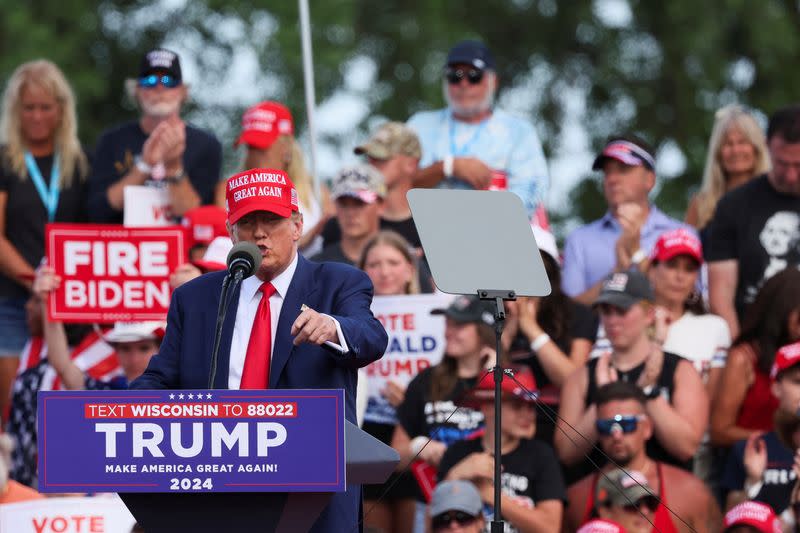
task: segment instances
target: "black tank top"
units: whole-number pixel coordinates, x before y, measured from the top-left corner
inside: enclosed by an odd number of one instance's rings
[[[671,405],[674,388],[674,377],[677,366],[682,358],[670,352],[664,352],[664,358],[661,372],[656,382],[655,388],[660,389],[665,398]],[[586,408],[594,403],[597,390],[596,377],[596,369],[599,359],[595,358],[587,361],[588,379],[588,384],[586,398]],[[645,361],[639,365],[625,372],[617,371],[618,376],[620,380],[632,383],[636,383],[645,367]]]

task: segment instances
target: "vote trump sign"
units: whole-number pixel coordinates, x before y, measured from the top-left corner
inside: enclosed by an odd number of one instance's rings
[[[73,322],[103,322],[163,320],[167,312],[171,294],[168,277],[174,269],[185,261],[183,230],[178,227],[156,228],[130,228],[114,225],[50,224],[46,226],[46,253],[49,263],[62,280],[60,288],[51,293],[49,303],[49,318],[54,321]]]

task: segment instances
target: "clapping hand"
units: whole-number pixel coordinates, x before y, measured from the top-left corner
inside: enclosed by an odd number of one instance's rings
[[[761,480],[766,469],[768,458],[766,444],[763,439],[763,434],[760,432],[750,434],[745,444],[743,460],[746,473],[746,482],[750,484],[755,484]],[[797,458],[794,463],[797,464]]]
[[[621,271],[625,271],[631,267],[631,259],[633,255],[640,247],[641,230],[645,220],[644,212],[639,205],[632,203],[623,203],[617,209],[616,218],[621,228],[621,234],[617,241],[615,248],[617,259],[617,268]]]

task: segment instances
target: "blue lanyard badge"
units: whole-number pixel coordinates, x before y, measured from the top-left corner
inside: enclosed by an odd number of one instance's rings
[[[455,125],[451,115],[448,113],[448,123],[450,146],[450,155],[457,157],[462,157],[471,155],[475,155],[471,150],[473,146],[479,138],[489,119],[484,119],[476,128],[469,140],[459,148],[456,147],[455,138]]]
[[[49,186],[49,189],[45,187],[44,179],[34,158],[31,153],[26,151],[25,154],[25,160],[28,172],[48,213],[48,222],[54,221],[59,199],[60,191],[59,177],[60,173],[59,162],[59,157],[57,153],[54,155]]]

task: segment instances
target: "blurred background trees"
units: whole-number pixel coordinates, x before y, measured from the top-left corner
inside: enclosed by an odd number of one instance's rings
[[[656,195],[660,207],[682,218],[689,194],[698,186],[715,109],[736,101],[755,109],[763,119],[777,107],[794,101],[800,74],[793,69],[800,47],[800,13],[797,2],[785,0],[672,1],[606,0],[561,3],[554,0],[329,0],[310,2],[321,144],[318,175],[328,179],[370,128],[385,119],[404,120],[414,111],[442,106],[441,70],[448,47],[461,38],[483,38],[496,54],[501,82],[499,105],[527,117],[536,125],[550,162],[552,186],[548,206],[560,229],[600,216],[604,209],[596,177],[590,172],[591,155],[613,131],[635,130],[658,147],[660,184]],[[305,121],[298,9],[295,0],[265,3],[234,0],[125,0],[105,3],[82,0],[0,0],[0,82],[4,82],[18,63],[44,56],[62,66],[78,95],[81,140],[90,148],[104,127],[135,116],[134,106],[124,98],[123,79],[136,75],[141,53],[161,44],[180,52],[193,97],[189,112],[190,121],[216,132],[226,150],[226,172],[238,166],[238,156],[231,147],[243,108],[261,99],[281,99],[292,109],[301,134]]]

